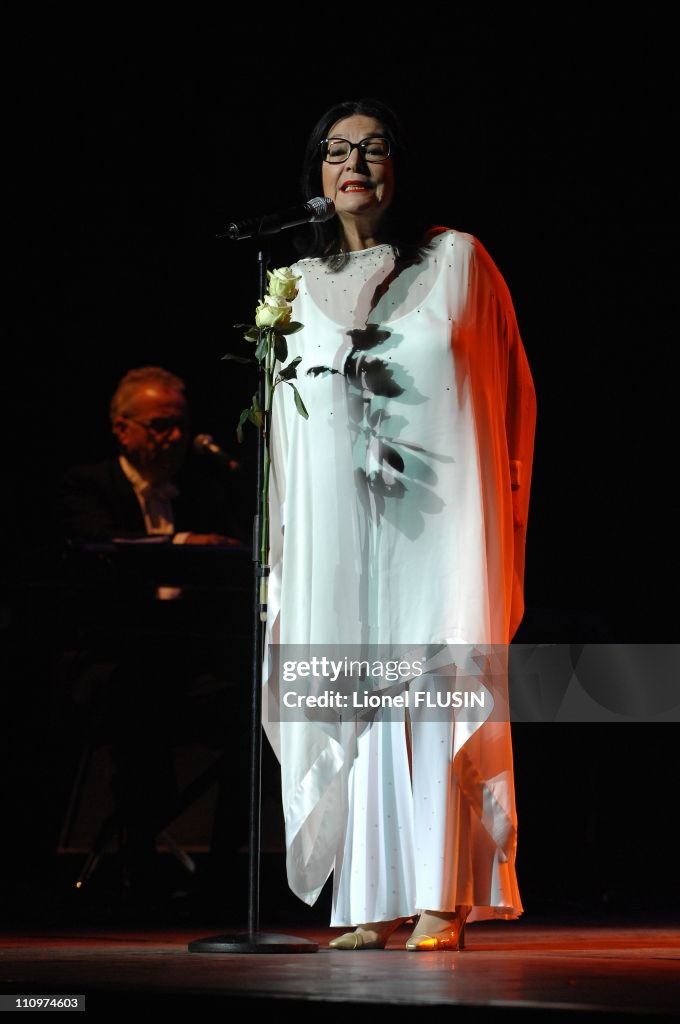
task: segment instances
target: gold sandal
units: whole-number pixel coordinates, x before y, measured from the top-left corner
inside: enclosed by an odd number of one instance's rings
[[[416,928],[406,943],[406,949],[410,951],[459,951],[465,947],[465,921],[472,907],[463,906],[456,908],[456,913],[454,917],[447,919],[439,918],[444,926],[436,931],[420,932]],[[424,915],[421,915],[420,924]],[[429,914],[426,910],[423,914]]]
[[[359,925],[355,931],[345,933],[330,941],[328,948],[346,950],[361,950],[384,949],[389,938],[393,931],[407,919],[401,918],[388,922],[378,922],[382,927],[378,928],[368,925]],[[376,939],[366,939],[363,933],[363,930],[376,932]]]

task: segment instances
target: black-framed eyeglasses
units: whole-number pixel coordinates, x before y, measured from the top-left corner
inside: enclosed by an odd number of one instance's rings
[[[390,141],[386,138],[379,135],[361,140],[359,143],[353,143],[348,140],[340,138],[326,138],[320,143],[322,160],[329,163],[341,163],[348,159],[353,149],[358,149],[362,158],[366,161],[380,163],[388,159],[390,155]]]
[[[164,438],[170,435],[176,426],[183,432],[187,429],[188,421],[187,417],[159,417],[148,420],[142,420],[126,414],[125,418],[139,425],[158,438]]]

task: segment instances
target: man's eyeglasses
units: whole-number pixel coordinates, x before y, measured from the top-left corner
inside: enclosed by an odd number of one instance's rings
[[[366,161],[380,163],[388,159],[390,155],[390,141],[382,136],[376,136],[365,139],[358,143],[353,143],[347,140],[339,138],[323,139],[320,145],[322,158],[327,163],[341,163],[348,159],[353,149],[358,149],[362,158]]]
[[[130,416],[126,416],[125,418],[139,425],[158,438],[168,437],[176,426],[182,433],[187,429],[188,421],[186,417],[159,417],[148,420],[143,420]]]

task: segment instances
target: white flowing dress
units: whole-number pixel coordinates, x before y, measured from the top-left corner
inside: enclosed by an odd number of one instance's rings
[[[288,338],[288,361],[300,355],[296,384],[310,416],[303,419],[286,384],[277,386],[273,405],[270,496],[270,569],[267,645],[446,645],[459,669],[476,645],[508,645],[523,615],[524,554],[535,421],[534,388],[507,286],[484,247],[469,234],[438,228],[423,261],[399,266],[390,244],[350,253],[342,270],[333,271],[320,259],[302,259],[292,268],[301,278],[292,316],[305,328]],[[273,657],[265,656],[262,724],[280,762],[289,886],[311,906],[333,871],[333,926],[406,917],[425,909],[453,910],[458,903],[473,905],[469,920],[517,917],[522,911],[515,870],[517,834],[509,721],[424,721],[410,717],[411,751],[403,724],[376,721],[368,727],[349,721],[280,721],[280,680]]]

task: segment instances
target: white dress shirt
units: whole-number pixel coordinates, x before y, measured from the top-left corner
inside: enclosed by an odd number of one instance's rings
[[[174,514],[171,500],[179,495],[179,491],[171,481],[156,484],[144,478],[136,468],[123,455],[119,455],[119,462],[123,472],[133,488],[143,515],[147,534],[172,536],[172,543],[184,543],[189,535],[189,531],[174,533]],[[181,596],[181,587],[157,587],[157,597],[161,600],[172,600]]]

